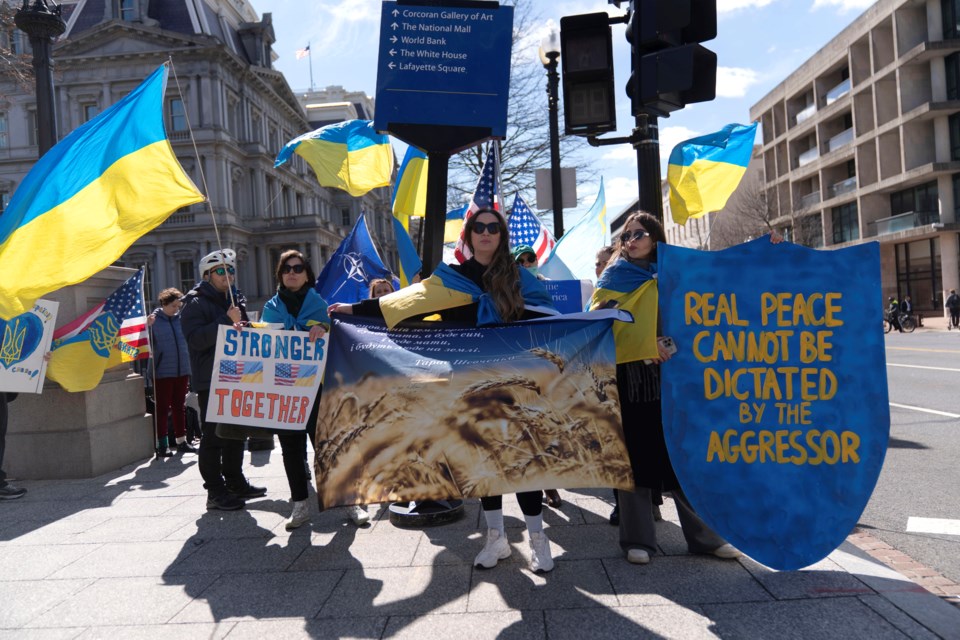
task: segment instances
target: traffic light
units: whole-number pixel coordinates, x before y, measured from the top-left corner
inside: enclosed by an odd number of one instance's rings
[[[633,0],[626,34],[631,46],[632,73],[626,87],[627,93],[631,99],[633,116],[645,113],[662,116],[683,108],[687,104],[715,99],[717,58],[715,53],[698,43],[717,37],[716,0]]]
[[[616,130],[615,96],[611,33],[608,14],[604,12],[561,17],[560,30],[565,129],[566,135],[590,135]]]

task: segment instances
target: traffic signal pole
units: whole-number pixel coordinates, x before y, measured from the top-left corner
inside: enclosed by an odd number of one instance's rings
[[[638,202],[641,209],[656,216],[659,222],[663,224],[663,210],[661,192],[661,179],[658,128],[658,119],[655,115],[643,114],[635,116],[635,128],[631,137],[637,154],[638,182]]]

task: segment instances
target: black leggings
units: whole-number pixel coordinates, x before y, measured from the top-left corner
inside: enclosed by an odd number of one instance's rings
[[[534,491],[532,492],[519,492],[516,494],[517,500],[522,512],[526,516],[539,516],[542,512],[542,491]],[[502,510],[502,496],[490,496],[481,498],[481,503],[484,511]]]

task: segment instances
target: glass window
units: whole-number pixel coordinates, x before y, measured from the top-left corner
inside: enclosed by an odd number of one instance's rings
[[[118,4],[119,11],[117,16],[124,21],[135,21],[138,17],[138,4],[137,0],[120,0]]]
[[[941,5],[943,28],[943,35],[944,39],[951,39],[960,37],[960,7],[960,0],[941,0]]]
[[[955,52],[945,57],[946,87],[947,99],[952,100],[960,99],[960,53]]]
[[[0,191],[0,215],[2,215],[9,203],[10,198],[10,194],[5,191]]]
[[[7,113],[0,113],[0,149],[5,149],[9,147]]]
[[[27,122],[28,146],[37,146],[39,137],[37,123],[38,122],[36,109],[31,109],[27,111]]]
[[[860,236],[856,203],[852,202],[832,209],[833,244],[837,244],[854,240],[859,239]]]
[[[942,270],[941,266],[939,237],[935,237],[897,245],[896,256],[897,290],[898,299],[902,299],[904,295],[910,295],[916,310],[927,310],[942,313]]]
[[[179,283],[179,290],[185,294],[193,288],[197,281],[197,277],[193,260],[177,260],[177,268]]]
[[[960,113],[951,115],[948,119],[950,142],[950,148],[951,160],[960,160]]]
[[[152,279],[152,269],[149,263],[145,265],[143,281],[143,292],[145,308],[146,312],[149,313],[152,307],[152,302],[155,300],[154,295],[154,291]]]
[[[240,130],[241,123],[240,108],[240,100],[238,96],[232,92],[228,92],[227,99],[227,130],[236,138],[241,139]]]
[[[343,208],[341,211],[341,226],[351,226],[351,218],[349,209]]]
[[[96,117],[99,113],[99,107],[94,103],[88,103],[82,105],[82,120],[84,123],[89,121]]]
[[[169,127],[170,131],[175,132],[187,131],[188,127],[183,100],[176,98],[171,98],[168,103]]]

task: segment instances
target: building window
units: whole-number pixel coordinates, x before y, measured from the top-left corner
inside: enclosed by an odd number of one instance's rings
[[[833,244],[837,244],[854,240],[859,239],[860,236],[857,209],[855,201],[832,209]]]
[[[119,0],[117,3],[117,15],[121,21],[135,21],[138,17],[138,0]]]
[[[88,122],[94,118],[99,114],[99,109],[96,103],[86,103],[81,105],[82,115],[82,122],[84,123]]]
[[[168,103],[169,128],[171,132],[178,132],[187,131],[188,128],[186,115],[183,101],[179,98],[171,98]]]
[[[9,147],[8,130],[8,122],[6,113],[0,113],[0,149],[6,149]]]
[[[926,224],[939,221],[939,198],[936,180],[922,185],[891,194],[890,198],[891,206],[891,216],[912,213],[918,214],[918,224]],[[935,216],[937,220],[929,220],[930,216]]]
[[[351,226],[351,218],[349,209],[345,208],[341,208],[341,226]]]
[[[179,284],[179,290],[185,294],[193,288],[197,281],[197,275],[195,272],[195,266],[193,260],[177,260],[177,269]]]
[[[29,109],[27,112],[27,124],[28,146],[37,146],[39,137],[37,123],[38,121],[36,109]]]
[[[5,191],[0,191],[0,215],[2,215],[9,203],[10,198],[10,194]]]
[[[144,266],[143,289],[144,302],[146,311],[149,312],[155,299],[154,296],[154,289],[152,279],[152,269],[149,263],[146,263],[141,266]]]
[[[943,35],[944,39],[952,39],[960,37],[960,0],[941,0],[941,4],[943,28]]]
[[[232,92],[228,91],[227,96],[227,129],[236,139],[242,139],[241,133],[240,98]]]
[[[960,53],[955,52],[945,57],[946,88],[947,100],[953,100],[960,99]]]
[[[953,174],[952,179],[954,206],[955,218],[960,216],[960,174]]]
[[[942,312],[942,273],[939,236],[896,245],[897,296],[901,301],[906,294],[911,296],[915,309]]]

